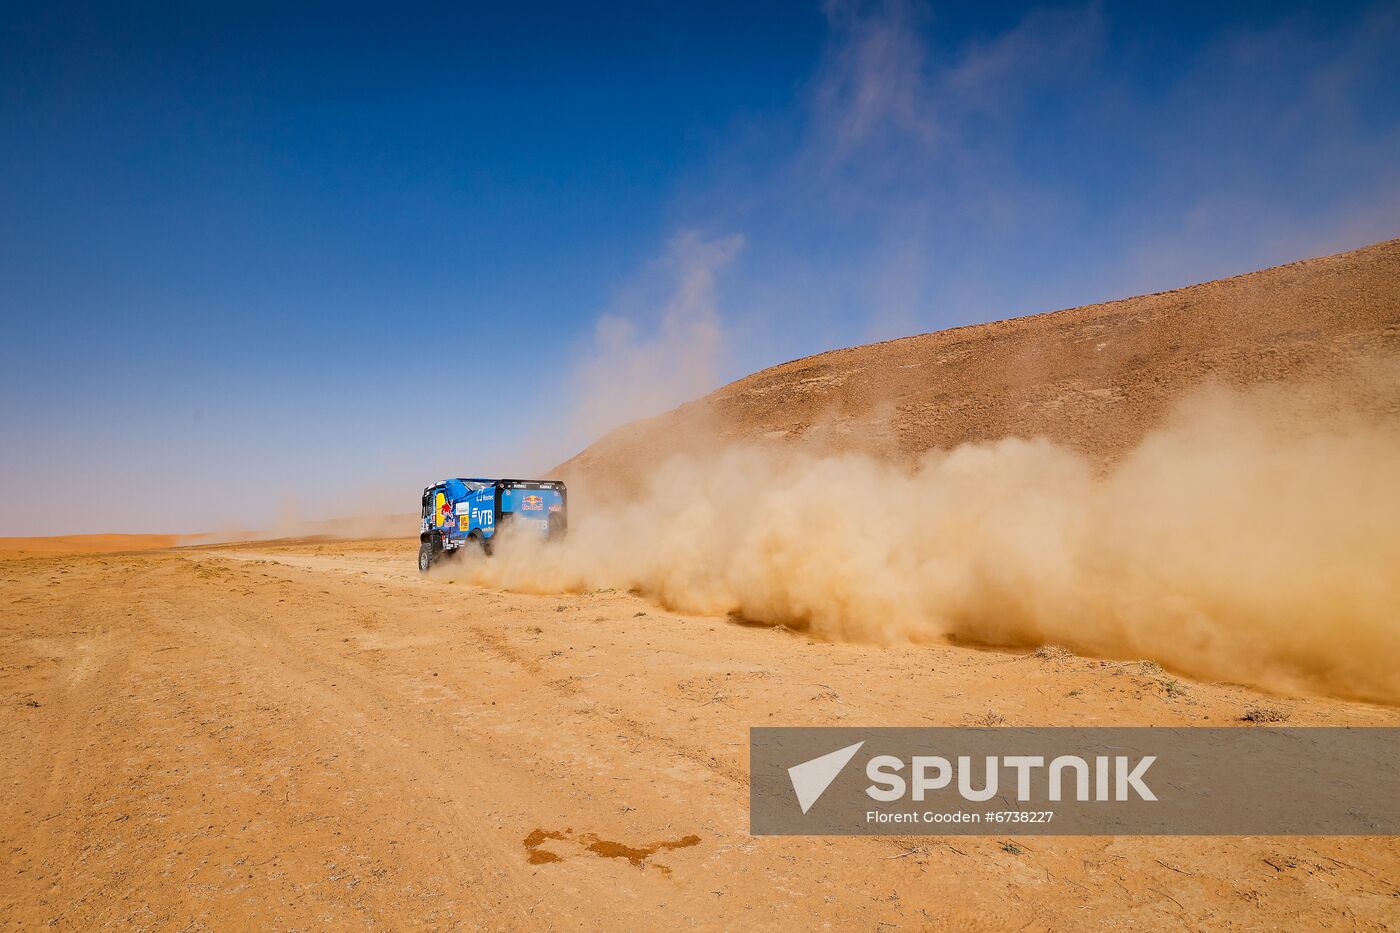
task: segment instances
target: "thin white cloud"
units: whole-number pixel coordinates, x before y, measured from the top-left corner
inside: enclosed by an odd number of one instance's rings
[[[689,223],[745,231],[750,246],[731,276],[731,307],[749,309],[769,335],[744,359],[751,367],[834,346],[1155,290],[1380,240],[1400,233],[1390,209],[1400,185],[1400,133],[1388,93],[1400,89],[1393,51],[1400,39],[1400,11],[1384,5],[1346,20],[1330,33],[1305,16],[1219,29],[1187,47],[1172,47],[1142,20],[1096,2],[1031,10],[1005,30],[962,42],[948,42],[936,12],[912,2],[832,3],[825,7],[830,35],[813,73],[801,86],[790,115],[764,130],[746,123],[680,199]]]
[[[574,371],[575,431],[587,441],[620,424],[659,413],[714,388],[720,380],[725,337],[717,294],[717,280],[744,247],[742,235],[707,237],[694,230],[684,230],[672,239],[665,253],[644,276],[636,291],[642,294],[624,300],[630,307],[606,313],[597,318],[592,343]]]

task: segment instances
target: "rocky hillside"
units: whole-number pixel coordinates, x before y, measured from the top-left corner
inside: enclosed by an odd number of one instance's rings
[[[1132,446],[1182,393],[1212,378],[1237,385],[1344,374],[1368,356],[1400,352],[1400,239],[1396,239],[1361,249],[1160,293],[828,352],[765,369],[665,414],[616,429],[557,469],[567,479],[590,486],[632,485],[660,460],[680,450],[702,449],[733,440],[818,444],[834,448],[857,448],[893,458],[911,458],[926,450],[1006,436],[1047,436],[1107,461]]]

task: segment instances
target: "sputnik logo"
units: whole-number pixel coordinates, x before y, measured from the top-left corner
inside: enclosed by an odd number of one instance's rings
[[[790,767],[788,773],[803,814],[807,813],[863,745],[863,741]]]

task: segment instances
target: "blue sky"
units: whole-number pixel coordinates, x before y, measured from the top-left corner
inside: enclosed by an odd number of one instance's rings
[[[616,423],[652,413],[766,365],[835,347],[1167,288],[1400,236],[1400,4],[759,4],[534,6],[527,15],[458,5],[6,4],[0,35],[0,534],[202,530],[411,508],[419,487],[443,474],[543,472]]]

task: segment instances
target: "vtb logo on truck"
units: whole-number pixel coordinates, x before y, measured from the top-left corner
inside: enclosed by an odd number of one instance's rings
[[[963,799],[979,803],[996,797],[1002,788],[1001,772],[1011,772],[1007,785],[1013,785],[1018,803],[1040,798],[1058,802],[1067,798],[1078,802],[1127,801],[1133,793],[1146,802],[1158,799],[1142,778],[1157,759],[1149,754],[1134,762],[1127,756],[1093,756],[1093,763],[1078,755],[1060,755],[1049,760],[1039,755],[986,756],[975,764],[972,756],[945,757],[934,755],[914,755],[907,761],[891,754],[869,757],[864,771],[871,784],[863,791],[870,799],[887,803],[905,799],[922,802],[927,794],[953,787]],[[807,813],[865,743],[862,741],[788,768],[788,775],[802,812]]]

